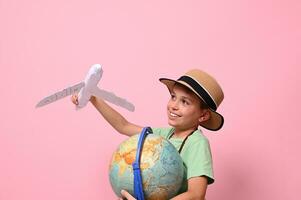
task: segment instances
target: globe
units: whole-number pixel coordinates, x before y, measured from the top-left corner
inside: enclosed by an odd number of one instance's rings
[[[183,162],[178,152],[170,142],[162,137],[154,134],[148,134],[143,145],[140,164],[144,195],[146,200],[162,200],[169,199],[175,196],[179,190],[183,182],[184,170]],[[120,197],[120,193],[122,189],[126,190],[134,196],[134,177],[132,164],[135,160],[138,141],[140,134],[133,136],[122,142],[113,154],[110,164],[109,171],[109,176],[111,185],[115,194]]]

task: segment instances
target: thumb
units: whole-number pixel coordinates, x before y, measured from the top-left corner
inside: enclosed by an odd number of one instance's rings
[[[128,200],[136,200],[133,196],[126,191],[125,190],[121,190],[121,195],[127,199]]]

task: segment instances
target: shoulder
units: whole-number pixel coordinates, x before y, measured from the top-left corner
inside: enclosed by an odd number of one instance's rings
[[[185,144],[182,152],[182,157],[192,162],[202,162],[206,161],[206,160],[211,162],[212,157],[211,150],[210,146],[209,141],[202,133],[200,130],[198,130],[194,132],[187,141],[187,144]]]
[[[208,147],[210,146],[209,141],[206,136],[202,133],[202,131],[198,129],[198,130],[195,131],[191,136],[188,141],[190,147],[191,146],[199,146]]]

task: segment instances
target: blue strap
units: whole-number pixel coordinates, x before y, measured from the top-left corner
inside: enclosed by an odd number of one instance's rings
[[[143,189],[141,173],[140,166],[140,161],[143,145],[145,139],[147,135],[147,134],[152,133],[152,131],[150,127],[144,127],[141,133],[139,138],[138,143],[137,149],[136,156],[134,163],[132,165],[134,173],[134,194],[137,200],[144,200],[144,196]]]

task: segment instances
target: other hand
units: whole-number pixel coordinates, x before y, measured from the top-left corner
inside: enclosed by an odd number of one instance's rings
[[[126,199],[129,200],[136,200],[133,196],[126,191],[125,190],[121,190],[121,194],[123,198],[118,199],[121,200]]]

